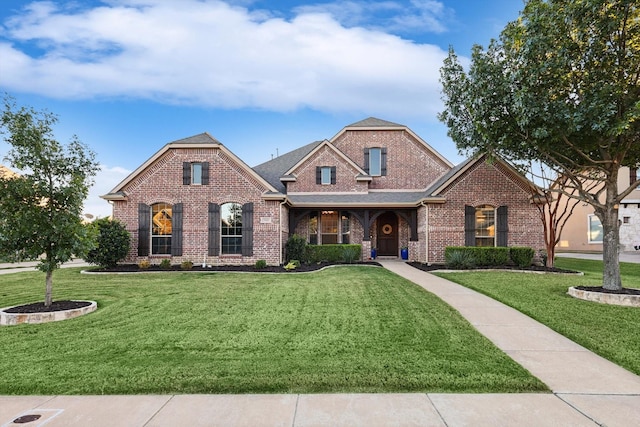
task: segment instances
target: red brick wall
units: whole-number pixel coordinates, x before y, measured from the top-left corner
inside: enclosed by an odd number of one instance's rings
[[[411,134],[403,130],[359,130],[355,131],[346,131],[333,142],[336,148],[343,152],[355,163],[364,168],[364,148],[387,147],[387,176],[374,177],[369,189],[424,189],[449,170],[449,166],[444,163],[422,143],[414,138]]]
[[[464,205],[470,205],[476,207],[482,205],[490,205],[496,208],[504,205],[508,206],[508,246],[528,246],[537,250],[544,248],[544,240],[542,224],[536,207],[530,203],[529,193],[521,183],[506,169],[498,163],[490,164],[480,160],[442,193],[447,201],[443,204],[433,204],[428,206],[428,228],[429,232],[428,249],[428,262],[444,262],[444,247],[449,246],[464,246]]]
[[[229,202],[243,203],[254,202],[253,235],[253,257],[225,255],[218,257],[206,257],[207,264],[251,264],[260,259],[265,259],[269,265],[276,265],[280,263],[280,240],[284,232],[280,220],[280,203],[276,201],[263,201],[260,195],[268,189],[244,168],[219,149],[187,149],[182,148],[169,150],[123,189],[127,196],[127,201],[114,201],[113,216],[124,223],[132,238],[131,249],[126,262],[138,262],[142,259],[137,256],[138,234],[138,202],[150,205],[160,202],[172,204],[183,203],[183,256],[171,258],[173,264],[188,260],[200,265],[208,253],[208,202],[221,204]],[[182,164],[182,162],[210,162],[210,176],[209,185],[182,185]],[[149,256],[152,263],[157,263],[168,255]]]
[[[359,174],[358,170],[332,149],[327,147],[323,147],[315,154],[300,165],[293,173],[296,177],[296,182],[291,182],[287,184],[287,193],[304,192],[316,192],[320,193],[329,192],[368,192],[368,182],[357,182],[355,177]],[[325,166],[336,166],[336,185],[328,185],[316,184],[316,167],[322,167]]]

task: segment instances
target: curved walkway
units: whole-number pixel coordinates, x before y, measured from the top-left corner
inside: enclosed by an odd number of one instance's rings
[[[460,312],[470,323],[511,357],[548,385],[554,393],[542,394],[440,394],[436,393],[386,394],[258,395],[43,396],[0,396],[0,427],[119,426],[133,427],[198,426],[435,426],[447,427],[468,426],[634,426],[640,424],[640,377],[596,355],[519,312],[481,294],[397,261],[381,261],[384,267],[414,282],[438,296]],[[13,423],[19,416],[40,415],[38,420],[27,423]]]

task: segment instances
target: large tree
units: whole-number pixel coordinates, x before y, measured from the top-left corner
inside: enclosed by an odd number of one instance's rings
[[[622,166],[634,167],[640,163],[640,6],[636,0],[528,0],[517,21],[507,24],[498,40],[493,40],[486,50],[475,45],[467,73],[452,48],[441,70],[445,108],[439,118],[449,126],[449,134],[461,150],[491,152],[520,165],[532,160],[539,160],[552,169],[563,184],[549,189],[590,204],[603,225],[603,288],[617,290],[622,288],[619,269],[619,236],[618,205],[639,183],[635,183],[627,188],[618,188],[618,173]]]
[[[83,226],[81,218],[83,204],[98,168],[94,154],[75,137],[64,147],[53,137],[53,127],[58,117],[48,111],[38,111],[25,107],[17,108],[13,99],[6,96],[0,123],[0,130],[11,147],[5,159],[14,168],[20,171],[20,176],[0,177],[0,256],[15,261],[39,259],[38,269],[46,273],[45,286],[45,306],[51,306],[53,273],[60,265],[75,256],[80,257],[92,248],[93,240],[89,228]]]

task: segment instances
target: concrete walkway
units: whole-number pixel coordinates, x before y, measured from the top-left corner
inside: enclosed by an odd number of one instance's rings
[[[414,282],[438,296],[457,310],[477,329],[515,360],[548,385],[554,392],[546,394],[445,394],[435,393],[389,394],[258,395],[152,395],[130,396],[0,396],[0,427],[119,426],[135,427],[198,426],[440,426],[635,426],[640,425],[640,377],[633,374],[598,356],[518,312],[481,294],[396,261],[381,261],[384,267]],[[41,415],[38,420],[27,423],[14,423],[20,416]]]

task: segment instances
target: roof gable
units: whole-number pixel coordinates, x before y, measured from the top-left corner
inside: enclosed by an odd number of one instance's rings
[[[368,118],[345,127],[333,137],[331,138],[330,143],[335,143],[341,136],[347,132],[352,131],[377,130],[392,130],[403,131],[408,134],[427,150],[431,153],[440,161],[449,168],[453,167],[453,164],[425,141],[406,126],[372,117]]]
[[[481,161],[488,161],[489,157],[486,153],[477,155],[462,162],[445,174],[427,189],[426,193],[430,196],[436,197],[442,195],[443,192],[452,185],[468,171]],[[540,188],[524,176],[506,161],[494,155],[491,159],[493,161],[511,176],[518,185],[524,190],[528,189],[542,194]]]
[[[285,175],[294,175],[297,168],[298,168],[304,163],[318,153],[324,148],[332,151],[340,158],[344,160],[344,162],[350,166],[358,173],[362,176],[366,176],[367,175],[365,171],[348,157],[333,145],[328,142],[330,141],[324,140],[305,156],[301,159],[287,171],[286,171]]]
[[[127,196],[123,192],[124,188],[169,151],[173,149],[183,148],[212,148],[221,150],[227,157],[260,182],[266,188],[268,192],[277,194],[279,191],[251,168],[216,139],[206,132],[200,134],[174,141],[166,144],[146,161],[111,190],[108,194],[100,197],[107,200],[120,200]]]

